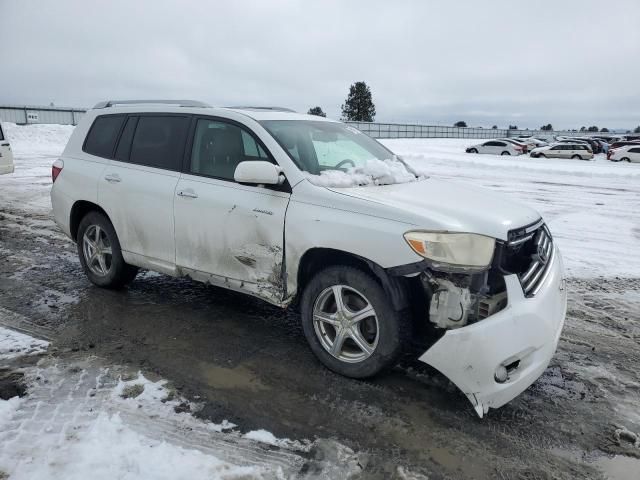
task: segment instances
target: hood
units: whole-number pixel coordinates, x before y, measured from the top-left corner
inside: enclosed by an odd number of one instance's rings
[[[369,187],[331,188],[333,192],[380,204],[395,211],[395,219],[416,225],[417,229],[476,233],[507,241],[507,235],[509,230],[530,224],[540,219],[540,213],[518,202],[488,190],[458,183],[428,178],[421,181],[392,185]]]

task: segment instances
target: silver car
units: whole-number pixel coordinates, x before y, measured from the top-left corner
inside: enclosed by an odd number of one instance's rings
[[[536,158],[542,157],[549,158],[568,158],[584,160],[591,160],[594,156],[587,143],[575,143],[557,143],[544,147],[535,148],[531,151],[530,156]]]

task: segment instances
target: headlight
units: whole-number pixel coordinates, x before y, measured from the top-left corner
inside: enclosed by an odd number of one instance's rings
[[[496,239],[482,235],[467,233],[446,233],[415,231],[411,231],[404,234],[404,238],[412,249],[419,255],[431,261],[435,268],[444,268],[481,270],[489,266],[493,256]]]

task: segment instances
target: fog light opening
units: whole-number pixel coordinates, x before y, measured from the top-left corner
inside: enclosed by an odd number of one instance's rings
[[[499,383],[504,383],[508,378],[508,372],[505,366],[499,365],[501,366],[498,366],[495,372],[494,377],[495,381]]]
[[[503,383],[507,381],[512,373],[518,368],[520,364],[520,360],[516,360],[506,365],[499,365],[495,371],[494,378],[497,383]]]

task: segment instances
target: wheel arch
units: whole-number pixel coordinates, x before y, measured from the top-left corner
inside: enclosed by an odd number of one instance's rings
[[[395,310],[402,310],[410,306],[409,295],[409,289],[404,277],[391,275],[382,267],[376,263],[364,257],[345,251],[331,248],[315,247],[305,251],[298,263],[296,297],[300,297],[306,285],[316,273],[330,266],[342,265],[354,267],[371,274],[381,285],[387,295],[391,300]]]
[[[78,230],[81,221],[89,212],[96,211],[104,215],[113,224],[105,210],[98,205],[92,202],[84,200],[78,200],[73,205],[71,209],[69,227],[71,238],[76,242]]]

